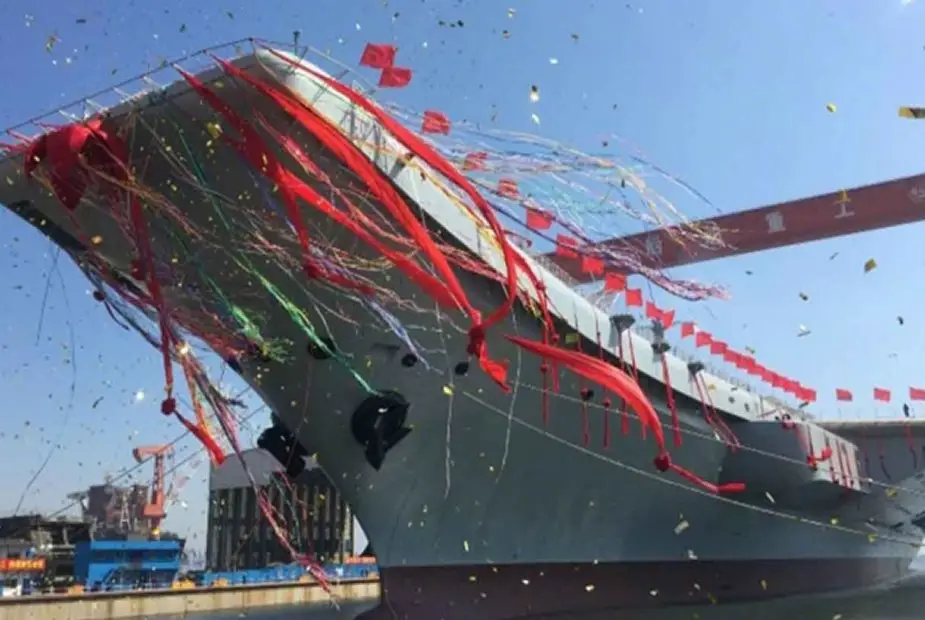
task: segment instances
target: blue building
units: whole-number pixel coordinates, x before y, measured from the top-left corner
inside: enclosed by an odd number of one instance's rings
[[[75,580],[89,591],[155,588],[165,588],[171,585],[180,569],[182,550],[182,542],[175,540],[117,540],[113,541],[91,541],[78,543],[75,551],[74,570]]]

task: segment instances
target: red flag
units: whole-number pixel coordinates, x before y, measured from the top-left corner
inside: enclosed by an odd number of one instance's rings
[[[382,70],[378,84],[379,87],[388,88],[399,88],[407,86],[411,82],[412,72],[410,69],[398,67],[388,67]]]
[[[513,179],[503,178],[498,181],[497,192],[500,196],[513,200],[519,199],[520,194],[517,182]]]
[[[437,111],[429,110],[423,113],[421,132],[426,133],[430,133],[448,135],[450,131],[450,120],[442,113]]]
[[[713,341],[710,345],[710,349],[711,353],[719,355],[726,353],[728,349],[728,345],[721,341]]]
[[[645,314],[646,318],[657,320],[661,318],[662,311],[652,302],[645,302]]]
[[[804,397],[801,399],[809,402],[816,402],[817,398],[817,394],[816,390],[808,388],[804,390]]]
[[[695,334],[695,326],[693,322],[683,322],[680,329],[681,333],[681,337],[684,338]]]
[[[467,154],[464,159],[462,167],[463,171],[478,170],[485,170],[486,168],[485,163],[488,156],[486,152],[473,152]]]
[[[874,400],[882,402],[890,402],[891,398],[891,393],[889,390],[881,388],[874,388],[873,393]]]
[[[605,274],[604,285],[604,290],[608,292],[616,292],[625,290],[627,285],[627,279],[625,274],[609,272]]]
[[[393,66],[397,50],[395,46],[387,44],[376,44],[368,43],[365,47],[360,60],[360,65],[376,69],[387,69]]]
[[[909,396],[910,400],[921,401],[925,400],[925,389],[910,387],[909,390]]]
[[[578,241],[574,238],[560,233],[556,238],[556,255],[566,258],[578,258],[578,254],[576,250],[578,246]]]
[[[553,220],[552,216],[549,214],[539,210],[531,208],[526,208],[526,226],[531,229],[540,231],[547,230],[552,227]]]
[[[665,329],[669,328],[674,324],[675,316],[675,310],[671,309],[673,310],[663,311],[661,316],[660,321]]]
[[[706,332],[701,331],[696,333],[695,340],[695,345],[698,347],[706,346],[712,343],[712,338],[710,334]]]
[[[843,402],[853,402],[853,394],[849,390],[843,389],[836,389],[835,392],[836,400]]]
[[[601,258],[597,257],[582,255],[581,260],[581,268],[582,272],[592,275],[599,275],[603,273],[604,269],[604,263]]]
[[[626,305],[628,306],[643,307],[643,302],[642,293],[641,289],[627,289],[625,297]]]

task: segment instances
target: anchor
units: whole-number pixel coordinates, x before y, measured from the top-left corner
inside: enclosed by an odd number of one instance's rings
[[[411,428],[405,426],[408,410],[410,405],[400,393],[387,389],[365,399],[354,411],[351,422],[351,429],[354,437],[365,449],[366,460],[377,471],[381,469],[386,454],[411,432]]]

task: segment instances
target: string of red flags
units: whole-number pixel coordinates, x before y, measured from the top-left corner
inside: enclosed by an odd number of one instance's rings
[[[892,391],[888,389],[879,387],[874,387],[872,391],[872,397],[874,401],[879,402],[888,403],[892,402]],[[841,402],[854,402],[854,397],[853,392],[847,389],[841,388],[835,388],[835,400]],[[908,396],[908,400],[913,401],[925,401],[925,388],[909,387]]]
[[[411,69],[395,66],[395,61],[398,50],[396,46],[389,44],[378,44],[368,43],[365,47],[360,59],[360,65],[381,71],[378,86],[384,88],[401,88],[407,86],[413,77]]]
[[[666,331],[679,324],[681,339],[692,338],[694,346],[732,365],[737,369],[763,382],[771,388],[782,391],[805,403],[817,402],[817,391],[792,378],[771,369],[760,362],[751,354],[737,351],[726,342],[701,329],[692,321],[676,322],[676,310],[660,308],[654,301],[644,299],[642,288],[630,288],[627,274],[613,269],[604,254],[584,250],[589,240],[574,235],[559,233],[552,238],[541,234],[551,230],[558,220],[554,214],[544,210],[521,191],[516,179],[501,177],[492,191],[501,198],[521,203],[525,213],[523,224],[530,231],[554,243],[555,253],[559,257],[577,261],[581,272],[603,281],[603,293],[622,294],[624,304],[629,308],[641,308],[646,318],[658,322]],[[395,66],[397,48],[389,44],[370,44],[366,45],[360,60],[361,65],[381,71],[379,86],[399,88],[411,83],[412,70]],[[450,119],[442,112],[429,109],[422,114],[421,133],[449,135],[452,125]],[[459,165],[463,172],[478,172],[488,170],[488,154],[480,151],[466,153]],[[875,386],[872,396],[875,402],[890,403],[892,399],[891,390]],[[854,393],[848,389],[836,388],[835,399],[839,402],[854,402]],[[909,387],[909,401],[925,401],[925,388]],[[528,247],[533,244],[527,237],[508,231]]]

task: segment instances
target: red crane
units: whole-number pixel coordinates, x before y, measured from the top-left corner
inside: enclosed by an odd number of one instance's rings
[[[154,458],[154,475],[151,490],[150,500],[143,508],[142,516],[149,520],[151,536],[155,538],[159,536],[159,525],[166,515],[165,504],[166,500],[165,481],[165,457],[173,453],[173,445],[155,445],[138,447],[132,451],[136,462],[140,463],[149,458]]]
[[[606,247],[629,247],[637,250],[644,264],[657,268],[666,268],[841,236],[925,220],[925,175],[916,175],[871,185],[729,214],[698,221],[699,225],[712,223],[720,229],[724,246],[715,248],[699,247],[690,242],[685,248],[674,241],[667,228],[606,240],[596,245]],[[552,254],[545,256],[581,283],[597,279],[581,270],[581,260]]]

